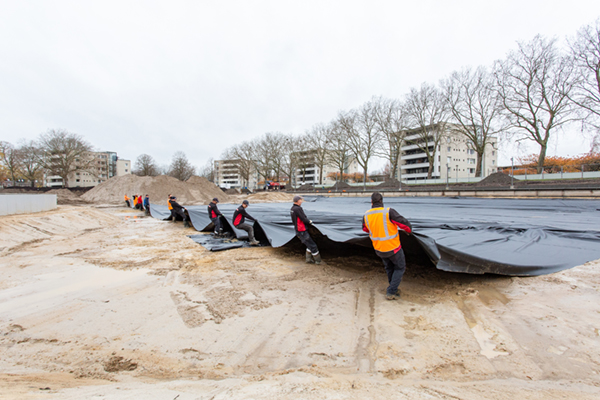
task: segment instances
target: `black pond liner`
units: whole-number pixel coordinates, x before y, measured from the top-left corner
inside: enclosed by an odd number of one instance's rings
[[[384,197],[384,205],[395,209],[413,224],[413,235],[400,234],[403,247],[409,260],[413,254],[425,254],[439,270],[474,274],[488,273],[518,276],[530,276],[546,274],[570,268],[600,258],[600,223],[599,200],[527,199],[497,199],[426,197]],[[313,222],[310,232],[324,253],[336,243],[372,249],[368,235],[362,231],[362,216],[370,207],[370,198],[318,197],[305,198],[303,206],[307,215]],[[289,214],[291,203],[262,203],[250,205],[247,211],[260,221],[254,224],[255,234],[261,245],[278,247],[291,245],[296,237]],[[207,206],[187,206],[187,210],[194,228],[201,232],[212,232],[212,223],[208,217]],[[224,230],[241,241],[247,239],[246,232],[235,229],[232,225],[233,212],[238,205],[220,204]],[[212,250],[239,247],[239,241],[214,242],[207,239],[203,245]],[[169,218],[167,206],[151,205],[151,215],[159,219]]]

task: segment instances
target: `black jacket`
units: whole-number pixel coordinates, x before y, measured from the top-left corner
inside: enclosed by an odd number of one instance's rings
[[[241,205],[234,211],[233,218],[233,226],[237,226],[245,222],[246,217],[250,220],[255,221],[255,218],[254,218],[247,213],[245,208]]]
[[[291,218],[295,228],[296,232],[302,232],[307,230],[307,226],[310,225],[310,221],[305,214],[301,206],[294,204],[290,211]]]
[[[208,206],[208,214],[210,219],[212,219],[216,218],[222,214],[217,207],[216,203],[211,202]]]
[[[175,212],[182,212],[184,208],[183,206],[182,206],[174,200],[172,199],[168,201],[170,203],[172,207]]]

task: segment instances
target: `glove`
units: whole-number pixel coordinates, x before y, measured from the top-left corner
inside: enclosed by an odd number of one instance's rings
[[[312,225],[313,225],[313,221],[311,220],[309,220],[309,224]]]

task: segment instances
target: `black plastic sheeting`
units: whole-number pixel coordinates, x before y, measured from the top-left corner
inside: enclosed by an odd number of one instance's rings
[[[384,198],[384,207],[392,207],[409,220],[413,226],[414,235],[400,235],[404,248],[417,243],[439,270],[477,274],[490,273],[521,276],[542,275],[570,268],[600,258],[600,202],[596,200],[525,199],[492,199],[425,197],[403,198]],[[362,231],[361,218],[370,207],[370,198],[317,198],[306,198],[303,207],[319,233],[335,242],[371,246],[368,235]],[[291,203],[269,203],[265,204],[251,204],[247,211],[260,221],[254,225],[257,238],[276,247],[289,243],[295,236],[289,213]],[[206,206],[188,206],[187,209],[194,227],[200,231],[212,231],[212,224],[208,216]],[[219,207],[228,223],[225,227],[240,239],[247,238],[245,231],[240,231],[232,227],[233,212],[238,205],[220,203]],[[169,212],[166,206],[151,205],[152,217],[163,219],[168,218]]]

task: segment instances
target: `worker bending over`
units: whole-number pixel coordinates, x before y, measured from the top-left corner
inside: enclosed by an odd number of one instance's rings
[[[368,232],[377,255],[382,259],[388,278],[389,285],[386,291],[386,300],[394,300],[400,296],[400,292],[398,288],[406,268],[404,252],[401,247],[401,243],[399,235],[399,229],[408,235],[413,231],[410,222],[403,217],[395,210],[391,208],[384,208],[383,203],[383,197],[379,192],[374,192],[371,197],[372,208],[366,212],[363,218],[363,231]]]
[[[186,209],[177,202],[175,196],[171,196],[170,203],[173,208],[173,212],[181,216],[183,220],[184,224],[184,228],[189,228],[190,226],[186,213],[185,214]]]
[[[255,222],[258,221],[247,213],[246,209],[249,205],[249,200],[244,200],[241,205],[234,211],[233,218],[233,223],[236,228],[242,230],[246,231],[248,233],[249,243],[252,245],[257,245],[261,243],[255,240],[253,227],[251,225],[244,223],[246,218]]]
[[[290,211],[291,218],[294,225],[297,236],[303,244],[307,246],[306,255],[306,262],[309,263],[313,262],[317,264],[320,264],[322,260],[316,244],[311,237],[307,230],[307,225],[312,225],[312,221],[307,218],[301,206],[303,199],[302,197],[297,195],[293,199],[294,203]]]
[[[208,213],[210,218],[214,225],[214,232],[216,236],[222,236],[222,231],[220,217],[222,214],[217,207],[217,203],[219,202],[218,198],[214,198],[208,206]]]
[[[130,199],[125,193],[124,198],[125,202],[127,207],[131,208]]]

